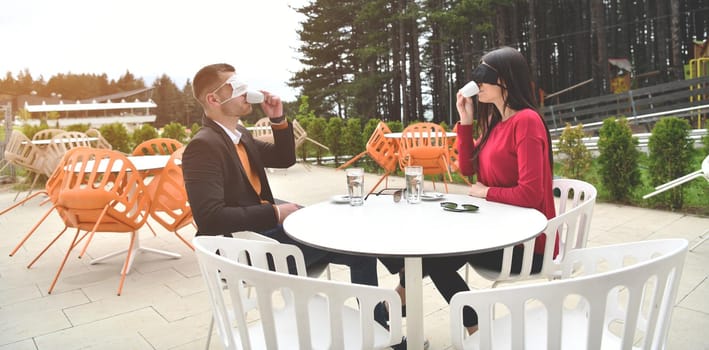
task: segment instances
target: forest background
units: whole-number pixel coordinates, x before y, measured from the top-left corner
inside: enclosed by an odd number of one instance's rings
[[[299,33],[302,44],[297,50],[304,68],[294,73],[288,84],[300,91],[297,101],[285,101],[285,113],[291,120],[297,117],[312,136],[327,143],[337,166],[342,156],[358,154],[377,121],[384,120],[396,131],[414,122],[427,120],[450,127],[456,120],[454,106],[456,90],[470,80],[471,72],[485,52],[503,45],[518,48],[528,60],[538,88],[541,105],[548,101],[544,97],[573,86],[577,87],[557,96],[552,102],[561,103],[611,93],[612,80],[619,73],[630,74],[631,89],[685,78],[685,66],[694,55],[693,48],[696,42],[704,42],[709,34],[709,4],[700,0],[439,0],[414,1],[314,0],[309,5],[295,9],[305,17]],[[106,74],[59,74],[48,79],[36,77],[27,69],[15,75],[8,71],[0,81],[0,97],[33,94],[40,96],[59,96],[68,101],[108,95],[147,87],[145,81],[128,71],[117,80],[109,80]],[[192,96],[192,87],[189,79],[180,89],[166,72],[153,82],[147,94],[157,105],[155,127],[176,130],[175,125],[187,126],[194,132],[198,127],[203,112]],[[621,202],[646,205],[639,197],[657,184],[694,170],[704,154],[689,154],[686,162],[661,178],[649,179],[648,157],[642,155],[631,163],[640,165],[643,180],[620,188],[634,189]],[[705,215],[709,205],[706,201],[707,184],[688,185],[689,205]],[[601,198],[614,198],[599,179],[600,167],[595,161],[586,178],[599,186]],[[624,72],[609,64],[609,58],[624,58],[631,64],[630,72]],[[313,146],[309,151],[302,147],[302,158],[315,154],[319,162],[323,154],[322,149]],[[262,116],[259,108],[244,121],[252,124]],[[681,130],[689,128],[688,124],[677,126]],[[704,153],[709,152],[706,137]]]
[[[399,121],[406,125],[414,121],[455,122],[454,93],[469,80],[471,72],[485,52],[503,45],[518,48],[530,63],[543,102],[545,96],[593,78],[592,82],[557,96],[555,103],[608,94],[611,90],[611,80],[617,72],[608,62],[608,58],[626,58],[631,64],[632,87],[640,87],[684,78],[684,68],[693,55],[692,48],[695,41],[704,41],[709,35],[709,4],[701,0],[396,0],[315,0],[308,5],[294,10],[304,15],[300,37],[302,44],[297,50],[304,68],[294,73],[288,85],[300,90],[299,99],[306,95],[312,114],[326,118],[335,117]],[[34,92],[40,96],[59,95],[70,101],[106,95],[146,87],[145,81],[128,71],[117,80],[109,80],[105,74],[60,74],[50,77],[33,77],[29,68],[15,74],[8,71],[0,81],[0,95],[17,96]],[[150,98],[156,102],[156,128],[172,122],[189,125],[200,120],[202,113],[192,94],[191,81],[178,88],[167,72],[152,83]],[[298,111],[300,101],[286,101],[286,115],[293,117]],[[260,118],[257,112],[250,121]]]

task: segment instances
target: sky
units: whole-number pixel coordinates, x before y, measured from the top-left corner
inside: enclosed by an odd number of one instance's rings
[[[9,72],[15,76],[27,68],[35,80],[41,76],[46,80],[59,73],[88,74],[107,74],[109,79],[117,79],[128,71],[149,85],[158,77],[167,74],[180,89],[203,66],[214,63],[228,63],[234,66],[240,78],[252,88],[269,91],[278,95],[285,101],[294,101],[298,92],[285,84],[301,67],[297,50],[300,45],[297,33],[304,18],[289,6],[297,8],[307,4],[309,0],[190,0],[186,1],[154,0],[13,0],[3,1],[0,16],[0,75]]]

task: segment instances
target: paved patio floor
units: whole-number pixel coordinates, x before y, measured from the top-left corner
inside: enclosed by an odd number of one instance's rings
[[[145,253],[137,256],[120,296],[116,296],[123,256],[95,265],[87,264],[91,259],[128,246],[128,236],[124,234],[98,234],[91,244],[85,258],[77,259],[78,252],[70,257],[53,293],[48,296],[47,291],[73,233],[65,234],[30,270],[25,267],[64,225],[54,213],[12,258],[7,255],[49,206],[39,206],[40,198],[0,217],[0,349],[204,349],[211,314],[206,291],[193,252],[170,233],[158,228],[156,238],[147,228],[140,231],[142,243],[146,246],[181,253],[183,258],[173,259]],[[594,210],[589,247],[631,241],[675,237],[687,238],[692,246],[709,227],[709,218],[597,202]],[[702,333],[709,329],[709,243],[704,243],[687,256],[669,336],[667,349],[709,349],[709,338]],[[268,174],[276,197],[306,205],[326,200],[345,191],[344,172],[322,167],[299,164],[287,170],[276,170]],[[425,279],[424,293],[425,335],[430,341],[432,350],[450,348],[447,305],[429,280]],[[380,285],[395,287],[396,279],[379,264]],[[12,204],[15,192],[0,192],[0,209]],[[471,283],[475,288],[487,288],[492,284],[474,274]],[[348,280],[348,272],[343,268],[335,267],[333,279]],[[402,187],[403,179],[394,177],[389,180],[389,187]],[[368,173],[364,181],[371,186],[379,177]],[[450,192],[465,193],[465,186],[450,186]],[[190,227],[183,229],[189,240],[193,237],[194,230]],[[212,340],[211,349],[221,349],[216,336]],[[443,191],[442,184],[437,183],[437,191]],[[427,190],[431,190],[431,182],[426,182]]]

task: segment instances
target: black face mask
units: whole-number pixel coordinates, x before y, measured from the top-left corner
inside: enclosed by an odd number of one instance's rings
[[[485,83],[488,84],[498,85],[498,74],[496,70],[490,66],[484,63],[482,63],[476,67],[472,73],[472,80],[479,84]]]

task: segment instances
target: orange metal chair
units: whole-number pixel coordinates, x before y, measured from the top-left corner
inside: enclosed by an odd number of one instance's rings
[[[191,224],[196,228],[193,219],[192,212],[184,185],[182,170],[180,165],[184,148],[183,146],[172,154],[167,164],[160,174],[153,179],[148,186],[148,190],[151,198],[151,204],[149,212],[151,218],[168,230],[172,232],[185,244],[194,251],[193,245],[177,232],[178,230]]]
[[[457,136],[448,139],[449,144],[450,166],[451,171],[457,173],[463,180],[466,184],[470,186],[472,184],[468,178],[468,176],[463,175],[460,170],[457,143],[456,145]],[[455,124],[453,131],[457,133],[457,128],[458,124]]]
[[[445,174],[448,174],[448,179],[452,182],[449,165],[450,159],[447,137],[445,129],[438,124],[426,122],[422,122],[409,125],[403,130],[399,145],[400,149],[399,154],[399,164],[402,171],[406,166],[413,165],[417,165],[422,166],[424,175],[443,175],[443,180],[446,191],[448,190]],[[432,179],[433,185],[435,190],[435,180]]]
[[[47,175],[48,179],[44,190],[29,195],[21,201],[1,211],[0,215],[2,215],[34,198],[39,195],[47,195],[50,197],[40,203],[42,205],[49,201],[56,203],[56,198],[51,198],[57,196],[59,186],[61,183],[63,172],[57,169],[61,160],[69,149],[77,147],[86,147],[90,146],[86,134],[79,132],[69,132],[59,129],[46,129],[41,131],[42,135],[33,137],[33,140],[46,140],[47,135],[52,135],[47,146],[38,150],[42,158],[38,166],[41,170],[41,174]],[[45,213],[35,224],[25,236],[11,252],[9,256],[13,256],[55,208],[53,205]]]
[[[367,155],[371,158],[384,170],[384,174],[380,178],[378,182],[372,187],[369,193],[373,193],[383,180],[387,180],[384,187],[388,186],[388,176],[395,171],[398,163],[398,156],[399,146],[397,140],[385,137],[385,134],[392,132],[385,122],[380,121],[367,142],[365,150],[342,165],[337,169],[343,169],[351,165],[363,156]]]
[[[132,155],[138,156],[147,155],[170,155],[178,149],[184,145],[175,139],[167,138],[156,138],[154,139],[146,140],[134,148]]]
[[[141,247],[137,231],[147,222],[150,200],[143,179],[129,159],[120,152],[109,150],[79,147],[69,150],[60,165],[63,175],[55,205],[67,227],[31,262],[28,268],[32,266],[63,233],[70,226],[77,230],[52,283],[47,293],[52,292],[70,253],[85,236],[93,236],[95,232],[121,232],[130,233],[131,237],[129,248],[90,261],[94,264],[120,254],[127,252],[126,259],[123,266],[117,294],[121,294],[126,275],[130,270],[135,255],[142,250],[179,259],[179,254]],[[79,238],[80,230],[88,231]]]
[[[7,213],[13,209],[22,205],[36,196],[43,194],[48,196],[47,200],[42,201],[41,205],[49,201],[56,203],[62,179],[63,173],[58,167],[51,175],[47,181],[45,186],[45,190],[37,192],[1,211],[0,210],[0,215]],[[56,209],[56,206],[52,205],[45,213],[35,224],[10,253],[9,256],[14,256],[16,253],[41,224],[49,215],[52,211]]]
[[[182,143],[174,139],[168,138],[156,138],[154,139],[146,140],[134,148],[132,154],[133,156],[156,155],[170,155],[178,149],[184,146]],[[157,169],[155,170],[150,170],[142,172],[144,178],[150,176],[158,175],[163,169]]]

